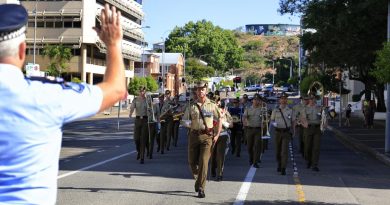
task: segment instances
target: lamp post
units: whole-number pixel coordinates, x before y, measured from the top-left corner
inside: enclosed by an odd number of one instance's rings
[[[274,60],[272,60],[273,66],[273,76],[272,83],[274,86],[274,82],[275,68],[275,64]]]
[[[293,62],[293,60],[289,58],[285,58],[290,61],[290,80],[292,78],[293,72],[292,68]]]
[[[388,153],[390,152],[390,84],[389,82],[385,85],[387,85],[387,92],[386,111],[386,120],[385,137],[385,152]],[[390,42],[390,0],[388,0],[388,7],[387,30],[387,41]]]
[[[34,36],[33,51],[33,62],[35,66],[36,60],[36,38],[37,22],[37,0],[35,4],[34,15]]]

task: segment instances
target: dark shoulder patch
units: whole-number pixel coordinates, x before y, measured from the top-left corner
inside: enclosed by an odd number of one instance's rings
[[[43,83],[56,84],[57,84],[61,85],[63,89],[70,89],[79,93],[83,92],[83,91],[85,87],[84,85],[80,83],[66,82],[65,82],[63,78],[57,77],[48,76],[44,77],[30,76],[32,77],[25,77],[26,80],[33,81],[39,81]]]

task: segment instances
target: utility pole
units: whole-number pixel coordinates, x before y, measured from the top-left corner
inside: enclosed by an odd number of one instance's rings
[[[165,38],[163,38],[163,42],[162,55],[162,93],[166,92],[165,91],[165,58],[164,60],[165,56]]]
[[[298,65],[298,93],[300,97],[301,95],[300,87],[301,81],[301,70],[302,64],[301,60],[302,56],[302,52],[301,41],[299,40],[298,48],[299,48]],[[301,16],[300,23],[300,35],[301,37],[303,33],[302,24],[302,18]]]
[[[33,63],[35,66],[36,60],[36,38],[37,22],[37,1],[35,2],[34,17],[34,36],[33,51]]]
[[[385,152],[388,153],[390,152],[390,84],[389,82],[385,85],[387,85],[387,92],[386,111],[386,127],[385,136],[386,134],[385,141]],[[390,42],[390,0],[388,0],[388,16],[387,21],[388,19],[387,30],[387,41]]]
[[[275,69],[274,60],[272,60],[273,66],[273,76],[272,83],[274,86],[274,81]]]

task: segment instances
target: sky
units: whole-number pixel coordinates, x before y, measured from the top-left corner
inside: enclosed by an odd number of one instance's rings
[[[277,10],[279,7],[279,0],[143,0],[143,11],[145,12],[145,16],[142,26],[150,26],[150,28],[144,28],[145,38],[150,47],[155,43],[160,42],[169,35],[170,31],[176,26],[182,27],[190,21],[206,20],[212,22],[214,26],[218,26],[224,29],[228,29],[232,30],[239,27],[243,27],[247,24],[294,24],[299,25],[299,17],[288,15],[280,15]]]

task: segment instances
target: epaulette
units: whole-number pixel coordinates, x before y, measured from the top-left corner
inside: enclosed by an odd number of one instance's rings
[[[80,83],[66,82],[63,78],[50,76],[42,77],[34,76],[30,76],[32,77],[25,77],[26,80],[37,81],[39,81],[43,83],[56,84],[57,84],[61,85],[63,89],[70,89],[79,93],[80,93],[84,90],[85,86],[84,85]]]
[[[59,84],[63,83],[65,82],[63,78],[50,76],[43,77],[37,76],[33,76],[27,77],[26,75],[25,79],[27,80],[36,81],[40,81],[44,83]]]

